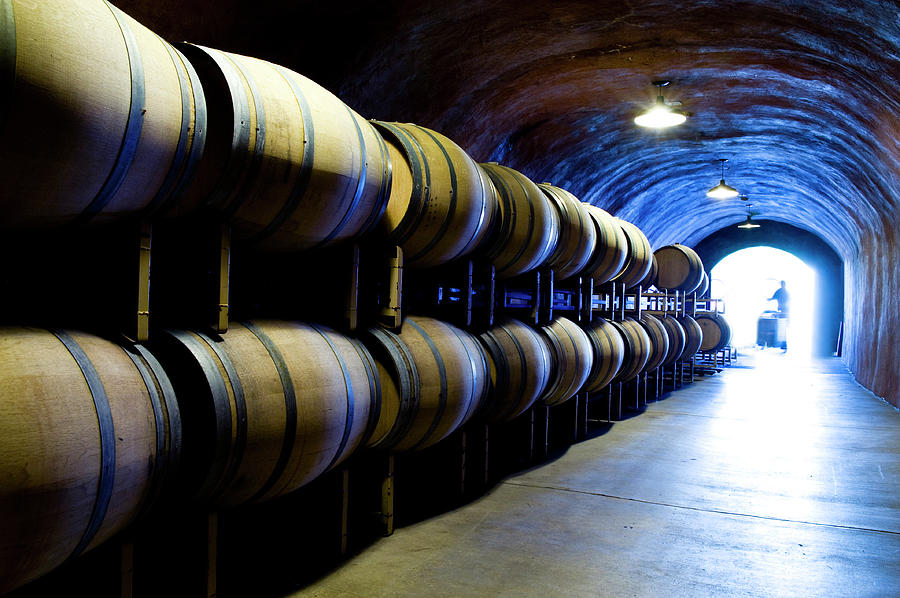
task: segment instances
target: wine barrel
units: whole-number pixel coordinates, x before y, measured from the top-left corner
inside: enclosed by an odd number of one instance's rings
[[[645,290],[649,289],[656,285],[658,274],[658,262],[654,254],[651,258],[651,267],[647,275],[640,283],[640,287]]]
[[[490,183],[479,167],[457,144],[437,132],[412,124],[374,122],[386,141],[393,170],[392,186],[386,212],[382,224],[382,230],[389,241],[401,246],[404,252],[404,263],[416,268],[426,268],[445,263],[474,251],[485,238],[497,211],[496,200]]]
[[[490,178],[496,191],[499,209],[498,220],[486,242],[486,257],[495,265],[497,278],[510,278],[537,268],[547,261],[555,247],[559,236],[560,225],[558,216],[550,201],[537,185],[520,172],[495,163],[480,164]]]
[[[610,384],[621,368],[625,357],[625,345],[622,337],[614,325],[600,317],[595,317],[587,328],[587,333],[593,349],[593,366],[584,387],[589,392],[596,392]]]
[[[104,0],[3,0],[0,4],[0,144],[0,177],[4,187],[0,204],[3,230],[37,229],[90,221],[103,222],[161,208],[178,199],[203,151],[206,127],[205,102],[201,85],[191,65],[179,51]]]
[[[702,262],[696,252],[689,247],[679,244],[674,244],[657,249],[655,253],[659,266],[657,285],[660,289],[676,290],[691,294],[702,282],[704,270]]]
[[[699,299],[706,294],[709,289],[710,285],[710,280],[709,276],[704,269],[702,280],[700,284],[694,291]]]
[[[508,421],[523,413],[538,399],[548,383],[550,372],[550,355],[545,344],[533,329],[519,321],[512,319],[506,319],[496,324],[490,329],[480,335],[480,339],[486,350],[490,375],[490,390],[483,417],[490,422]]]
[[[0,593],[6,593],[109,539],[146,510],[172,478],[182,446],[179,413],[168,378],[154,358],[142,347],[124,347],[82,332],[6,327],[0,329],[0,471]]]
[[[625,318],[624,320],[611,322],[621,335],[623,340],[625,349],[622,367],[612,381],[616,382],[626,382],[634,378],[643,371],[650,357],[651,351],[651,340],[644,327],[632,318]]]
[[[679,359],[683,361],[692,358],[700,349],[703,342],[703,332],[697,320],[690,316],[686,315],[675,318],[683,328],[685,332],[686,341],[684,350]]]
[[[628,243],[623,230],[617,219],[598,207],[582,202],[594,222],[596,239],[595,247],[590,259],[582,272],[583,276],[591,277],[596,285],[608,282],[620,272],[624,266],[628,255]]]
[[[209,123],[207,147],[195,178],[177,212],[192,212],[202,207],[231,222],[234,238],[268,251],[294,251],[330,244],[359,236],[374,228],[383,215],[390,186],[390,164],[385,143],[374,127],[325,89],[296,72],[262,60],[190,44],[178,46],[196,68],[206,94]]]
[[[660,317],[661,321],[665,327],[668,336],[669,344],[669,350],[665,359],[661,365],[666,366],[670,365],[679,360],[684,352],[686,344],[686,334],[684,329],[675,317],[671,316]]]
[[[653,315],[648,313],[642,313],[639,322],[647,332],[651,341],[650,348],[650,355],[642,371],[648,372],[656,369],[664,362],[668,355],[669,351],[669,337],[666,328],[660,319]]]
[[[374,433],[369,440],[368,446],[396,451],[414,451],[433,445],[464,424],[484,405],[488,387],[488,368],[485,353],[474,336],[445,322],[425,317],[407,316],[398,334],[378,327],[368,329],[366,343],[375,357],[381,386],[381,409]]]
[[[540,331],[548,347],[551,360],[551,370],[549,382],[542,396],[544,403],[549,406],[561,404],[576,394],[583,387],[591,372],[593,364],[593,348],[586,332],[569,319],[562,317],[557,317],[549,324],[541,327]]]
[[[577,274],[587,265],[596,247],[596,226],[581,201],[567,191],[547,183],[542,183],[537,186],[542,190],[556,210],[560,223],[558,240],[555,248],[547,260],[547,265],[554,269],[556,279],[563,280]]]
[[[230,324],[228,332],[218,337],[197,332],[173,330],[157,335],[152,348],[170,376],[178,395],[184,426],[184,459],[187,490],[198,502],[229,506],[265,500],[291,492],[343,461],[350,455],[373,429],[378,407],[378,389],[373,360],[361,343],[321,326],[296,322],[254,321]]]
[[[652,251],[648,240],[641,230],[631,223],[621,219],[616,219],[624,232],[627,242],[627,259],[620,273],[612,281],[624,284],[626,290],[635,287],[648,275],[652,266]]]
[[[701,312],[696,315],[696,320],[702,331],[702,342],[699,350],[706,352],[716,352],[726,347],[731,341],[731,327],[725,318],[720,314],[712,312]]]

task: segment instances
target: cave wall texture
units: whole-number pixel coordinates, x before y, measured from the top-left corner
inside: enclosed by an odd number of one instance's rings
[[[716,158],[727,158],[726,181],[748,195],[758,217],[796,227],[820,237],[845,262],[844,359],[862,384],[900,406],[900,141],[900,2],[878,0],[761,0],[453,1],[328,2],[259,0],[120,0],[115,4],[171,41],[189,41],[272,60],[301,72],[328,88],[366,117],[417,123],[441,131],[459,143],[478,161],[497,161],[520,170],[537,182],[549,181],[641,227],[655,247],[678,241],[694,246],[712,234],[753,234],[734,228],[747,214],[740,200],[709,200],[704,192],[720,179]],[[631,119],[654,99],[653,79],[670,79],[665,99],[679,101],[690,116],[686,124],[665,132],[642,131]]]

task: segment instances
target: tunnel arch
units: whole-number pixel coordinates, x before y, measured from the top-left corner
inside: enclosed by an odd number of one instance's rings
[[[708,272],[725,257],[743,249],[761,246],[776,248],[791,253],[815,270],[817,274],[815,293],[818,309],[813,325],[814,329],[812,343],[813,356],[831,356],[836,347],[843,316],[844,302],[844,269],[842,260],[831,246],[813,233],[784,223],[767,220],[759,220],[760,228],[749,231],[739,230],[734,225],[720,229],[696,244],[694,248],[703,261],[705,267]]]

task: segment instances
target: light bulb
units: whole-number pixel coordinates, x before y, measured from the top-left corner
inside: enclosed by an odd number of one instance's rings
[[[654,128],[665,128],[681,124],[686,121],[686,116],[680,112],[674,111],[666,105],[662,96],[659,96],[655,105],[648,111],[638,116],[634,120],[635,124],[643,127]]]

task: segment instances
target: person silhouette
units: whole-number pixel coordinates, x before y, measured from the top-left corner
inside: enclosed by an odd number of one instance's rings
[[[767,300],[770,301],[776,301],[777,303],[778,317],[787,320],[789,316],[790,295],[786,287],[786,282],[782,280],[780,283],[780,287],[774,293],[772,297]],[[787,350],[786,339],[781,343],[781,348],[786,352]]]

